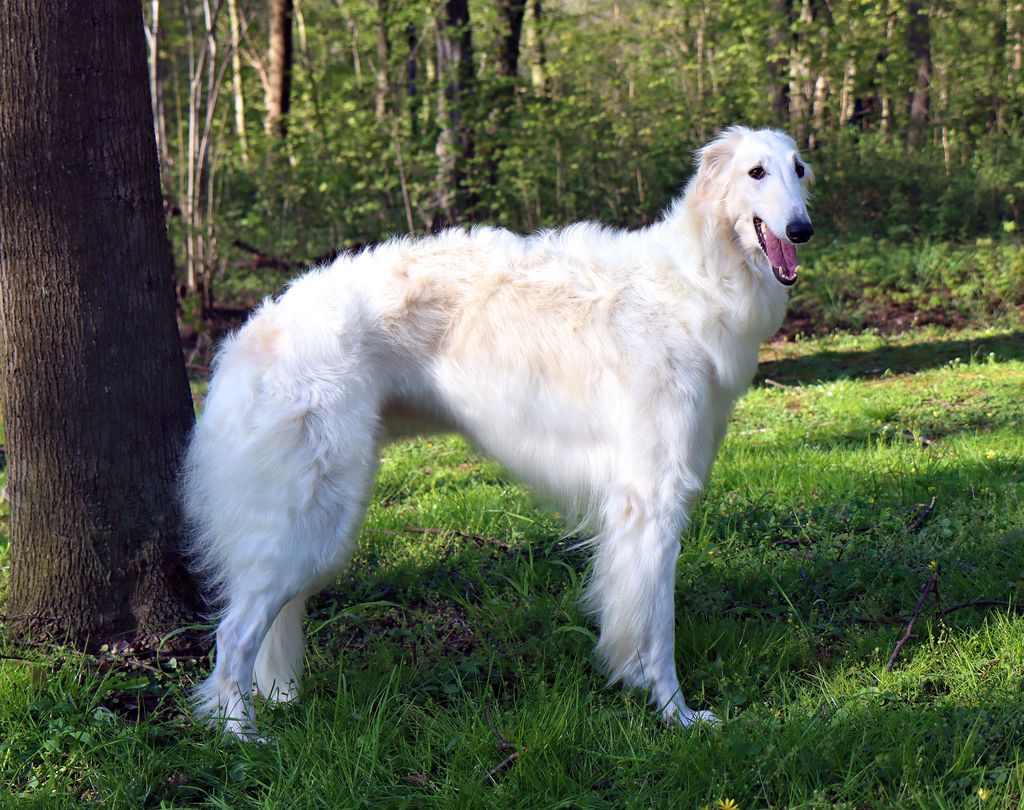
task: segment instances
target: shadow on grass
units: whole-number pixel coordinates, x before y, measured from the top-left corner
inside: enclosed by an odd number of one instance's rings
[[[914,419],[904,422],[896,418],[891,422],[869,428],[847,429],[832,427],[809,427],[803,435],[773,440],[773,447],[791,449],[811,446],[821,449],[848,449],[869,448],[877,444],[910,446],[915,444],[926,453],[929,446],[939,441],[965,435],[974,436],[996,434],[1008,430],[1021,430],[1024,417],[1016,412],[999,409],[990,416],[984,413],[970,412],[957,414],[955,420],[948,410],[944,415],[946,419]]]
[[[1016,609],[1016,584],[1024,566],[1022,534],[991,524],[994,502],[973,503],[964,495],[1000,479],[999,489],[1020,477],[1013,465],[977,463],[918,477],[900,492],[881,493],[877,504],[838,495],[815,500],[777,499],[764,492],[739,505],[728,520],[710,509],[703,517],[707,539],[720,550],[714,557],[684,542],[676,596],[681,672],[689,690],[701,682],[713,704],[729,703],[729,682],[758,680],[757,669],[770,659],[770,670],[805,674],[869,658],[872,647],[891,650],[904,628],[924,584],[937,571],[942,600],[926,604],[916,634],[901,654],[907,660],[939,621],[949,628],[978,628],[994,614]],[[327,661],[343,654],[350,677],[372,684],[401,662],[437,700],[480,687],[500,697],[527,673],[564,666],[581,668],[596,685],[602,680],[590,653],[598,629],[578,610],[587,557],[553,537],[539,536],[516,541],[455,533],[447,550],[429,563],[422,558],[389,564],[375,549],[376,534],[364,534],[359,557],[334,586],[311,601],[311,639]],[[939,504],[927,522],[912,531],[915,507],[935,493]],[[976,600],[985,600],[942,618],[940,609]],[[708,659],[722,656],[716,671]],[[694,623],[705,626],[695,637]]]
[[[768,380],[788,385],[811,384],[845,378],[879,377],[887,371],[900,374],[911,373],[941,367],[957,357],[966,363],[971,357],[982,358],[993,352],[1001,360],[1024,360],[1024,332],[1017,331],[1010,334],[964,340],[940,340],[906,346],[892,346],[862,351],[844,351],[828,350],[801,357],[762,362],[754,384],[763,387]]]

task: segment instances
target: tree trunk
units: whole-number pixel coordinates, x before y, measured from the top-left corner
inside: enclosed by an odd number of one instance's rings
[[[811,118],[812,126],[807,139],[808,146],[812,149],[816,148],[819,135],[825,133],[825,110],[829,92],[828,80],[824,73],[819,73],[814,84]]]
[[[183,193],[179,199],[182,214],[184,259],[187,291],[199,297],[201,317],[209,317],[213,300],[212,278],[217,262],[217,231],[215,223],[216,197],[217,140],[215,136],[215,121],[221,83],[225,73],[219,59],[217,16],[221,8],[220,0],[202,0],[193,12],[202,19],[202,37],[197,41],[196,28],[190,15],[185,16],[185,29],[188,45],[188,117],[185,131],[185,165],[182,179]]]
[[[166,172],[171,162],[167,132],[163,88],[163,62],[160,56],[160,48],[163,38],[160,23],[160,0],[150,0],[150,27],[145,30],[149,52],[149,73],[151,102],[154,120],[156,140],[162,169]]]
[[[494,0],[495,7],[499,18],[502,24],[498,38],[498,61],[500,75],[507,78],[515,78],[518,74],[518,65],[520,53],[520,43],[526,6],[526,0]]]
[[[789,101],[786,77],[788,73],[787,54],[786,44],[789,40],[789,31],[791,24],[791,0],[772,0],[771,6],[772,14],[772,25],[768,40],[769,50],[769,60],[767,64],[768,88],[773,123],[778,126],[786,126],[788,119]]]
[[[543,34],[541,28],[542,6],[542,0],[528,0],[529,13],[526,15],[525,30],[526,45],[530,60],[530,67],[531,85],[535,93],[540,96],[545,96],[547,92],[546,67],[546,55]]]
[[[391,94],[389,74],[389,67],[391,55],[391,48],[388,33],[388,0],[377,0],[377,80],[375,106],[375,114],[378,121],[383,120],[386,114]]]
[[[247,164],[249,159],[246,127],[245,108],[241,67],[241,23],[237,7],[237,0],[228,0],[231,50],[232,92],[234,111],[234,123],[243,162]]]
[[[194,615],[195,591],[178,554],[179,517],[174,493],[178,460],[194,415],[175,323],[172,258],[164,224],[140,3],[106,4],[101,14],[90,0],[58,0],[44,5],[28,0],[5,0],[0,13],[0,185],[0,403],[5,420],[11,536],[11,572],[7,622],[13,637],[66,639],[93,647],[126,633],[149,641]]]
[[[437,75],[442,89],[438,97],[438,118],[441,128],[436,150],[439,159],[437,182],[437,210],[431,228],[454,225],[471,218],[479,198],[467,183],[468,168],[474,158],[475,144],[474,133],[465,106],[473,86],[473,57],[468,0],[445,0],[445,14],[437,22]]]
[[[895,128],[894,113],[890,93],[891,73],[886,65],[892,50],[898,16],[895,12],[891,12],[887,18],[885,30],[884,42],[878,60],[879,64],[885,69],[879,89],[881,113],[881,131],[888,137]]]
[[[811,0],[802,0],[799,17],[799,29],[793,34],[789,63],[789,109],[790,129],[799,144],[807,143],[808,128],[813,89],[811,78],[809,47],[809,36],[814,20],[814,11]]]
[[[841,88],[839,111],[839,126],[844,126],[852,121],[855,108],[855,96],[856,62],[855,57],[850,56],[845,61],[843,78]]]
[[[1024,69],[1024,2],[1007,2],[1007,37],[1011,50],[1011,55],[1009,60],[1010,70],[1008,76],[1008,84],[1012,86],[1021,80],[1022,69]]]
[[[931,43],[929,13],[922,0],[909,0],[907,7],[908,21],[907,44],[915,65],[915,86],[911,93],[909,105],[908,147],[915,148],[921,145],[928,119],[929,107],[929,91],[931,80]]]
[[[493,86],[491,113],[488,118],[486,146],[480,150],[479,161],[486,169],[486,176],[492,189],[497,186],[501,162],[508,145],[511,119],[515,101],[521,38],[526,4],[525,0],[493,0],[500,25],[497,39],[498,51],[496,55],[500,79]]]
[[[293,58],[292,28],[293,6],[292,0],[271,0],[269,52],[270,59],[269,82],[265,127],[268,134],[282,138],[287,135],[287,116],[290,109],[290,98]]]

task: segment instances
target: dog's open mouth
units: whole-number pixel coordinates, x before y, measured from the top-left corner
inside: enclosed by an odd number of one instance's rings
[[[767,226],[762,219],[755,216],[753,220],[754,228],[761,248],[771,264],[774,275],[779,282],[786,286],[791,286],[796,282],[799,265],[795,246],[791,242],[779,239]]]

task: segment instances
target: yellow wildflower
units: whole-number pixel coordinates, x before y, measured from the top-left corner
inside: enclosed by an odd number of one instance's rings
[[[726,798],[728,799],[719,800],[718,805],[718,810],[739,810],[739,806],[732,798]]]
[[[981,801],[985,801],[989,797],[990,793],[985,787],[980,787],[977,792],[978,797]]]
[[[995,458],[997,454],[995,450],[989,449],[986,454],[986,458],[990,460]]]

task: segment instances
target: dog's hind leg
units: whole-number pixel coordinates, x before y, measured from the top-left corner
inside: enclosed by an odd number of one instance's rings
[[[674,654],[674,588],[681,529],[685,521],[685,509],[677,502],[667,503],[652,493],[647,495],[630,486],[615,487],[605,500],[603,528],[597,540],[593,569],[587,595],[587,604],[599,621],[601,634],[595,651],[608,671],[611,683],[622,682],[624,686],[648,691],[651,702],[666,719],[688,725],[697,722],[717,722],[713,713],[690,709],[686,704],[679,685]]]
[[[262,695],[273,700],[289,700],[296,696],[303,660],[302,622],[306,598],[338,572],[350,556],[372,483],[377,454],[376,423],[367,412],[348,435],[343,453],[328,445],[317,457],[298,448],[290,464],[280,464],[280,469],[296,471],[290,476],[259,475],[260,486],[252,487],[244,475],[237,475],[230,488],[221,486],[221,500],[212,502],[232,509],[210,521],[214,528],[222,527],[217,546],[217,574],[224,606],[217,634],[216,669],[199,688],[195,697],[198,712],[223,722],[226,732],[249,739],[256,735],[251,695],[254,679]],[[278,486],[270,490],[262,484],[273,479]],[[311,457],[319,459],[315,464],[305,460]]]
[[[251,739],[255,737],[255,723],[252,702],[252,686],[257,653],[273,621],[290,598],[286,592],[266,589],[238,594],[232,600],[217,631],[217,660],[212,674],[197,690],[194,698],[199,713],[223,722],[224,730],[239,737]]]
[[[255,662],[255,685],[260,695],[270,700],[287,703],[297,697],[304,663],[304,641],[302,624],[304,618],[307,595],[303,593],[287,602],[275,618],[260,647]]]

